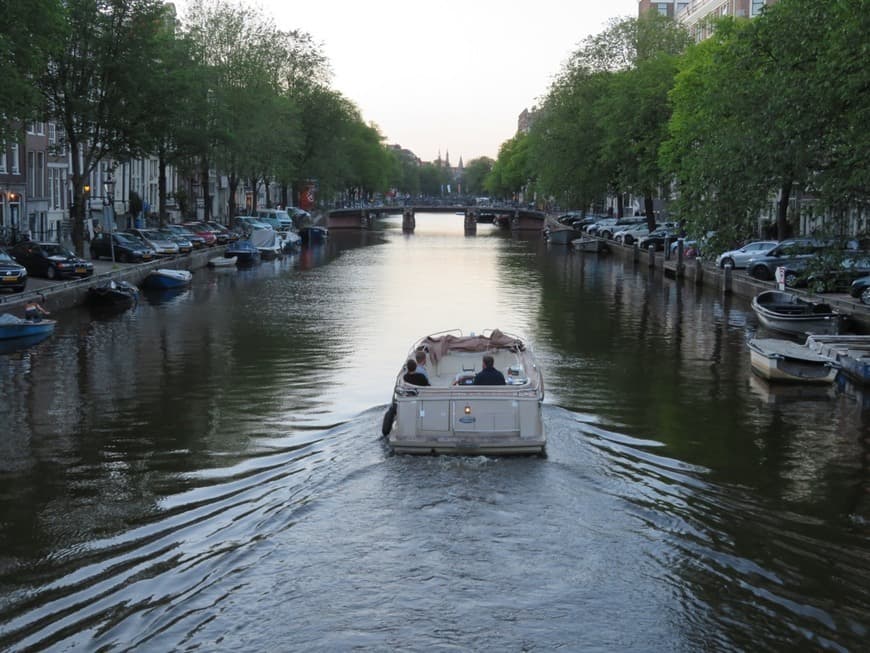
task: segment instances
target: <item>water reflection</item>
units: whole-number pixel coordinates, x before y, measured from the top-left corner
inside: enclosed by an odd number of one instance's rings
[[[232,274],[203,269],[183,295],[97,321],[87,309],[63,312],[55,337],[31,349],[0,358],[0,422],[9,426],[0,443],[0,597],[0,646],[7,648],[87,648],[337,650],[364,648],[557,649],[707,650],[806,649],[859,650],[866,639],[870,597],[867,410],[860,389],[826,388],[823,398],[759,385],[750,374],[746,342],[757,329],[746,302],[707,294],[606,256],[581,256],[547,246],[538,234],[511,234],[486,224],[466,238],[461,215],[418,215],[415,234],[401,234],[401,219],[383,218],[371,232],[335,232],[324,245]],[[499,327],[528,335],[547,378],[548,459],[416,458],[390,456],[378,434],[396,371],[412,342],[423,334],[456,327],[472,330]]]

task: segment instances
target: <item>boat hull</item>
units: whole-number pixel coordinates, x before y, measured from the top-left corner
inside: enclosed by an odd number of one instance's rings
[[[805,346],[786,341],[771,339],[756,339],[749,342],[751,367],[756,374],[770,381],[796,383],[832,383],[838,374],[838,365],[833,361],[812,351]]]
[[[56,324],[56,320],[45,319],[35,321],[22,320],[19,324],[5,324],[0,325],[0,340],[14,340],[34,337],[45,336],[53,332]]]
[[[805,300],[792,293],[777,291],[764,291],[752,299],[752,307],[761,324],[767,329],[788,334],[810,334],[835,335],[839,333],[842,327],[842,316],[826,305]]]
[[[177,289],[186,287],[191,283],[192,275],[189,271],[183,270],[168,270],[158,269],[151,272],[147,275],[143,281],[143,287],[154,290],[158,290]]]
[[[483,455],[540,454],[545,452],[546,442],[542,419],[543,381],[532,353],[519,338],[494,330],[491,336],[459,336],[452,339],[427,337],[417,342],[407,358],[421,350],[427,352],[429,386],[417,386],[404,381],[402,371],[398,374],[392,405],[385,416],[384,433],[391,448],[397,453]],[[493,356],[496,369],[504,370],[505,385],[473,385],[474,373],[481,370],[483,353]]]

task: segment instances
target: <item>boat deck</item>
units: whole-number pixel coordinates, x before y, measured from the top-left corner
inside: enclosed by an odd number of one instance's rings
[[[431,387],[438,388],[452,388],[458,385],[463,386],[470,385],[476,373],[482,370],[482,354],[478,352],[451,352],[436,362],[430,361],[427,366]],[[525,366],[524,357],[519,353],[503,350],[488,352],[493,356],[495,363],[495,368],[503,373],[508,384],[512,386],[528,384],[529,380]],[[489,386],[490,389],[498,386]]]

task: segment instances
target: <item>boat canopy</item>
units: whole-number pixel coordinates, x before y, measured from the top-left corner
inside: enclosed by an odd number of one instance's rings
[[[483,335],[471,335],[467,336],[448,334],[441,336],[428,336],[420,342],[417,348],[422,348],[427,351],[432,360],[436,362],[452,351],[473,352],[484,352],[492,350],[505,349],[516,351],[523,351],[525,346],[521,339],[504,333],[498,329],[494,329],[489,336]]]

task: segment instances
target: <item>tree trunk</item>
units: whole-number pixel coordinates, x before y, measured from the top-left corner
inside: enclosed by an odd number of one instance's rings
[[[158,208],[160,224],[165,225],[168,221],[168,217],[166,197],[166,189],[167,185],[166,172],[166,148],[162,143],[158,150],[158,163],[159,167],[158,184]]]
[[[792,184],[789,182],[782,185],[780,196],[777,207],[777,239],[782,240],[788,238],[788,229],[787,214]]]
[[[230,174],[228,177],[228,189],[229,193],[228,206],[228,224],[233,224],[233,219],[237,214],[236,196],[239,180],[236,174]]]
[[[652,195],[646,194],[644,197],[644,209],[647,220],[647,224],[651,232],[655,228],[656,222],[654,211],[654,201]]]
[[[617,203],[617,218],[620,219],[624,217],[624,200],[623,195],[620,191],[616,193]]]
[[[209,163],[207,157],[203,157],[201,160],[200,181],[201,188],[204,205],[204,220],[210,220],[211,216],[211,206],[209,194]]]

